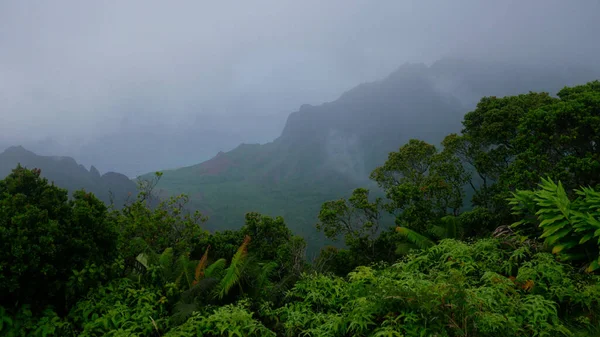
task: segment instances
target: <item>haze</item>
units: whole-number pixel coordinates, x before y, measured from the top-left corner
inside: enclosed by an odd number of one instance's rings
[[[74,1],[0,1],[0,147],[22,144],[41,154],[69,155],[87,165],[94,163],[101,171],[115,170],[131,176],[149,171],[197,163],[241,143],[264,143],[278,137],[288,115],[303,104],[318,104],[336,99],[341,93],[361,83],[384,77],[405,62],[431,62],[449,56],[531,63],[562,63],[597,64],[600,1],[576,1],[382,1],[317,0],[294,1]]]

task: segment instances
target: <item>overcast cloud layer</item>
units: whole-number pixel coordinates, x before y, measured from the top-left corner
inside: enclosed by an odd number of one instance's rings
[[[335,99],[344,91],[360,83],[383,77],[405,62],[432,62],[444,56],[462,56],[520,60],[524,62],[553,62],[564,60],[594,63],[600,53],[598,17],[600,13],[600,0],[561,1],[557,0],[493,1],[474,0],[454,1],[349,0],[193,1],[78,1],[0,1],[0,143],[11,143],[51,137],[64,145],[67,152],[91,139],[112,133],[120,128],[143,129],[164,126],[166,130],[175,130],[196,121],[197,128],[234,132],[245,142],[264,142],[276,137],[288,114],[304,103],[317,104]],[[260,122],[252,123],[254,115]]]

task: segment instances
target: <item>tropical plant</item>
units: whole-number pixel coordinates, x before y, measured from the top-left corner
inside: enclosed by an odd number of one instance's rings
[[[561,182],[556,183],[549,179],[542,179],[538,190],[532,191],[517,191],[510,200],[514,213],[522,218],[512,226],[519,229],[528,234],[535,233],[552,249],[552,253],[557,255],[563,261],[583,262],[586,266],[586,270],[590,272],[600,268],[600,192],[587,186],[574,190],[575,200],[570,199]]]

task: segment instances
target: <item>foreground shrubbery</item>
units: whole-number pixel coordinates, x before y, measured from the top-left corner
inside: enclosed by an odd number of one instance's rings
[[[320,273],[305,273],[278,304],[244,296],[230,304],[214,305],[207,303],[182,320],[177,317],[179,308],[173,305],[173,288],[150,286],[146,283],[127,279],[118,279],[93,291],[74,306],[67,317],[59,318],[50,310],[32,320],[25,308],[9,319],[6,312],[2,313],[4,321],[2,331],[9,333],[19,331],[25,335],[43,335],[44,331],[62,336],[232,336],[458,336],[506,336],[593,335],[599,332],[600,286],[598,276],[581,274],[574,267],[558,262],[550,253],[538,252],[530,243],[507,239],[483,239],[470,244],[448,239],[425,251],[409,255],[400,262],[387,266],[361,266],[344,278]]]
[[[185,211],[185,195],[158,202],[151,194],[155,182],[141,182],[138,198],[118,211],[109,209],[90,194],[79,191],[69,200],[67,193],[42,179],[39,171],[17,167],[0,185],[0,335],[5,336],[477,336],[600,336],[600,278],[595,274],[600,268],[600,191],[598,187],[600,127],[600,81],[562,90],[557,98],[535,93],[510,97],[482,99],[476,110],[465,115],[463,135],[448,135],[441,151],[424,142],[411,139],[370,175],[385,192],[385,198],[370,199],[368,189],[358,188],[349,198],[324,202],[316,227],[332,240],[343,236],[345,248],[326,247],[312,264],[305,261],[305,240],[292,234],[282,219],[249,212],[240,230],[209,233],[200,227],[206,218]],[[470,207],[464,211],[465,185],[473,189]],[[396,226],[385,225],[389,218],[395,219]]]
[[[410,255],[401,262],[385,268],[359,267],[345,278],[333,277],[317,274],[305,275],[286,296],[286,303],[279,308],[265,307],[262,312],[276,324],[279,335],[292,336],[306,335],[315,336],[517,336],[570,335],[570,331],[592,328],[598,324],[600,285],[596,276],[583,276],[571,267],[557,262],[551,254],[536,252],[528,245],[506,240],[486,239],[469,244],[447,239],[427,251]]]

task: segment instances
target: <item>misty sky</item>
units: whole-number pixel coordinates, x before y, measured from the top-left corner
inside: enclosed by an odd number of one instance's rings
[[[560,59],[579,60],[583,63],[596,61],[600,51],[598,19],[600,0],[553,1],[549,0],[493,1],[478,0],[462,1],[341,0],[201,1],[108,1],[18,1],[0,0],[0,141],[8,143],[51,137],[63,143],[75,145],[122,128],[185,127],[191,120],[214,129],[236,129],[250,142],[267,140],[277,136],[286,116],[304,103],[315,104],[335,99],[344,91],[362,82],[380,79],[405,62],[432,62],[445,56],[512,58],[528,62],[542,62]],[[252,116],[275,116],[271,124],[252,123]]]

